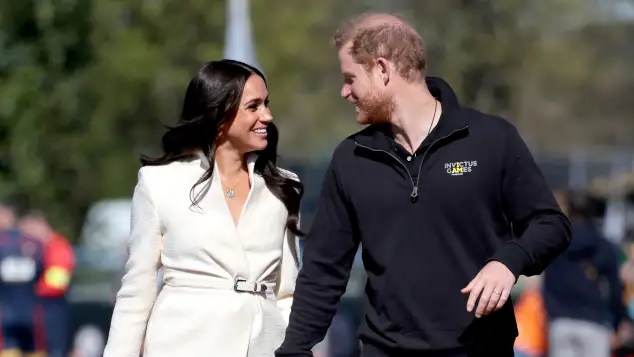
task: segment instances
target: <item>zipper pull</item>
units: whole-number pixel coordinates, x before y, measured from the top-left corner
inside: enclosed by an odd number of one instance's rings
[[[418,195],[418,187],[416,186],[414,186],[410,196],[412,202],[416,202]]]

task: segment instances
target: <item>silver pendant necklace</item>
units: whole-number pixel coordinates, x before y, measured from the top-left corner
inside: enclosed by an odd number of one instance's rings
[[[234,188],[239,184],[242,178],[241,176],[240,178],[232,188],[229,188],[223,184],[221,185],[226,189],[225,194],[230,198],[234,198],[236,195]]]

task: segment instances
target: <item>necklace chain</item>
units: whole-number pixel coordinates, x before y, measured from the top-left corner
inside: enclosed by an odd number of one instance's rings
[[[438,100],[435,99],[435,103],[434,110],[431,123],[428,131],[428,135],[431,133],[435,119],[438,104]]]
[[[230,198],[234,198],[236,194],[235,191],[235,189],[241,181],[244,176],[241,176],[238,180],[233,187],[229,187],[222,183],[222,179],[221,181],[221,185],[226,189],[225,194]]]
[[[438,100],[435,100],[434,110],[431,123],[430,124],[428,131],[427,136],[429,136],[433,128],[433,125],[435,121],[436,111],[437,113]],[[416,157],[416,151],[414,151],[414,157]]]

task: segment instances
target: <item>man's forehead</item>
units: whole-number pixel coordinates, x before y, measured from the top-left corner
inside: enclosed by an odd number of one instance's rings
[[[338,54],[339,59],[343,62],[344,61],[348,62],[352,60],[352,56],[351,52],[352,46],[352,42],[350,41],[344,45],[339,49]]]
[[[341,70],[342,72],[346,72],[350,73],[354,72],[355,64],[356,64],[353,59],[349,52],[342,49],[339,53],[339,59]]]

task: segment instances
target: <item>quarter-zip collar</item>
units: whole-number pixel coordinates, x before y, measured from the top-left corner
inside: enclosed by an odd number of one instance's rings
[[[412,184],[412,190],[410,194],[410,198],[412,202],[416,202],[418,198],[418,195],[421,171],[426,158],[431,148],[435,145],[439,145],[444,140],[452,139],[455,135],[468,132],[468,126],[456,129],[442,137],[437,138],[427,144],[423,143],[423,156],[417,169],[415,177],[406,165],[401,162],[389,149],[385,149],[375,148],[362,144],[355,140],[355,144],[359,147],[375,152],[388,155],[397,161],[396,162],[405,169]],[[379,145],[382,143],[388,144],[388,140],[379,140]],[[380,133],[376,136],[380,136]]]
[[[391,156],[398,164],[404,168],[412,184],[412,190],[410,194],[410,198],[412,202],[416,202],[418,198],[419,192],[420,174],[426,158],[429,153],[430,149],[436,145],[440,145],[446,140],[451,140],[457,135],[468,134],[468,123],[460,113],[460,107],[456,95],[447,83],[442,79],[435,77],[426,78],[427,85],[432,95],[441,102],[443,109],[441,116],[438,123],[434,129],[417,150],[422,156],[420,163],[414,173],[394,155],[393,148],[391,144],[393,142],[391,128],[387,125],[372,125],[354,136],[354,141],[357,146],[377,153]]]

